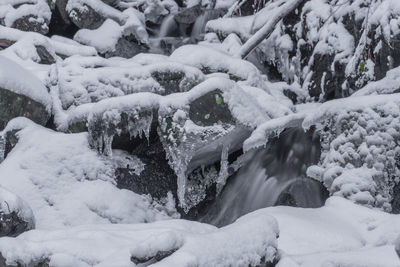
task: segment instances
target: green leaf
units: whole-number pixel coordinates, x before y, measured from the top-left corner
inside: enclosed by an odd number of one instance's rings
[[[217,95],[216,96],[216,103],[219,105],[223,103],[223,100],[221,96]]]
[[[360,70],[363,71],[365,70],[365,63],[366,62],[362,61],[360,63]]]

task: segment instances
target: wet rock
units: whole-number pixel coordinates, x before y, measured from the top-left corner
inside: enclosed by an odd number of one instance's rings
[[[395,185],[393,189],[393,198],[391,202],[392,209],[392,213],[396,214],[400,214],[400,183],[399,183]],[[400,238],[399,240],[399,246],[400,244]],[[400,161],[399,164],[400,166]]]
[[[133,256],[131,257],[131,261],[135,264],[139,265],[140,264],[146,264],[146,266],[150,264],[152,264],[158,262],[171,255],[179,249],[173,249],[175,250],[165,251],[158,251],[155,256],[144,258],[140,258]]]
[[[3,88],[0,88],[0,129],[3,129],[10,120],[16,117],[22,116],[28,118],[41,125],[45,125],[50,117],[49,113],[44,105],[38,102],[33,100],[27,96],[20,94],[18,94]]]
[[[67,0],[56,0],[54,10],[52,11],[52,15],[49,26],[49,31],[48,35],[50,36],[54,35],[58,35],[73,39],[72,38],[79,29],[71,20],[69,17],[68,13],[66,10]]]
[[[118,56],[116,57],[130,58],[138,54],[148,51],[148,47],[146,45],[142,44],[134,39],[134,38],[125,37],[121,37],[115,46],[115,50],[113,51],[106,52],[105,55],[106,58],[113,57]]]
[[[322,54],[314,54],[314,63],[311,68],[313,72],[311,82],[308,87],[309,92],[310,96],[317,99],[326,100],[330,100],[338,98],[344,97],[342,89],[342,83],[346,80],[345,73],[345,65],[341,64],[338,62],[334,62],[334,69],[332,72],[332,64],[334,60],[334,54],[330,55],[328,54],[320,55]]]
[[[233,124],[234,120],[227,104],[223,101],[222,92],[219,90],[215,90],[204,95],[200,97],[194,101],[190,104],[189,114],[189,118],[196,124],[200,126],[211,126],[215,124],[219,124],[226,123]]]
[[[167,113],[159,113],[160,131],[162,142],[171,166],[177,175],[178,179],[178,198],[185,213],[209,197],[207,192],[211,192],[212,186],[216,186],[216,191],[220,192],[224,185],[229,175],[227,166],[229,154],[239,149],[243,141],[251,133],[247,128],[237,123],[224,99],[222,90],[216,89],[205,93],[190,102],[189,107],[187,111],[170,109]]]
[[[168,192],[173,192],[176,198],[177,184],[177,179],[176,175],[169,165],[163,148],[155,129],[153,128],[149,141],[142,139],[138,140],[126,139],[123,142],[123,136],[116,136],[113,143],[113,147],[119,149],[126,149],[130,146],[133,146],[132,155],[136,155],[143,165],[143,169],[138,172],[133,166],[128,166],[116,169],[116,177],[117,187],[123,189],[127,189],[139,194],[149,194],[154,198],[161,199],[167,197]],[[128,142],[129,142],[128,146],[122,144]]]
[[[0,186],[0,237],[8,236],[9,237],[13,237],[17,236],[22,233],[29,230],[34,229],[35,225],[35,220],[32,211],[26,202],[17,196],[5,189]]]
[[[55,63],[56,61],[53,57],[47,50],[44,46],[38,45],[37,47],[36,45],[36,50],[39,56],[40,60],[39,64],[45,64],[50,65]]]
[[[16,19],[14,22],[11,27],[14,28],[24,31],[30,31],[37,32],[43,34],[47,34],[47,33],[49,29],[48,27],[49,21],[43,20],[44,19],[39,19],[35,16],[33,15],[29,15]]]
[[[5,262],[7,262],[5,258],[3,257],[1,253],[0,254],[0,267],[17,267],[15,266],[22,267],[28,266],[37,267],[50,267],[50,260],[48,259],[44,259],[33,262],[28,263],[30,264],[25,264],[17,262],[16,264],[12,264],[10,265]]]
[[[83,8],[79,9],[75,8],[73,9],[69,12],[69,16],[73,23],[78,27],[82,29],[96,29],[100,27],[104,22],[106,18],[100,14],[91,7],[87,5],[83,5]]]
[[[174,19],[180,24],[193,24],[200,15],[204,12],[200,5],[197,5],[192,7],[184,9],[174,16]]]

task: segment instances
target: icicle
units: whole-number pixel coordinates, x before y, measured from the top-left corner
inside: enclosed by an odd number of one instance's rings
[[[5,154],[5,139],[3,135],[0,135],[0,164],[3,160],[4,162]]]
[[[228,168],[228,163],[229,165],[228,159],[230,146],[228,145],[223,145],[221,156],[221,158],[220,171],[216,182],[217,190],[217,194],[219,194],[222,190],[226,183],[227,178],[229,177]]]

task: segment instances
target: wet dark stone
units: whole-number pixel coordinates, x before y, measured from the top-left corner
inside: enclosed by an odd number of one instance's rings
[[[393,198],[391,203],[392,209],[392,213],[396,214],[400,214],[400,183],[399,183],[395,185],[393,189]]]
[[[144,52],[148,51],[148,47],[145,45],[138,42],[133,38],[121,37],[118,41],[115,47],[115,51],[106,52],[105,55],[106,58],[114,57],[118,57],[129,58],[133,57],[140,53],[144,53]]]
[[[118,188],[130,190],[139,194],[150,194],[152,197],[160,199],[166,197],[169,191],[171,191],[176,199],[177,183],[177,178],[175,173],[171,168],[166,158],[166,155],[157,132],[158,122],[154,116],[150,132],[149,140],[142,138],[130,138],[129,134],[123,134],[115,136],[113,140],[112,147],[114,149],[119,149],[127,151],[138,157],[145,165],[143,171],[138,175],[134,173],[132,169],[127,166],[126,168],[118,168],[116,171],[116,180]]]
[[[82,12],[78,9],[72,9],[72,10],[69,14],[69,16],[73,23],[78,27],[82,29],[91,29],[91,30],[99,28],[104,22],[106,19],[92,8],[92,7],[85,5],[84,4],[85,9],[86,10]]]
[[[56,61],[52,56],[47,50],[44,46],[38,45],[40,46],[36,46],[36,50],[40,58],[40,62],[38,63],[45,64],[49,64],[47,65],[54,64]]]
[[[144,169],[139,175],[135,174],[129,167],[125,168],[118,168],[116,171],[116,177],[117,187],[121,189],[127,189],[139,194],[149,194],[153,197],[158,199],[165,198],[170,191],[176,195],[177,187],[177,178],[174,171],[170,167],[166,158],[165,152],[160,141],[155,139],[151,144],[147,144],[147,140],[141,140],[141,143],[133,150],[132,154],[135,155],[145,164]]]
[[[8,90],[0,88],[0,129],[4,129],[7,123],[13,118],[21,116],[26,117],[39,124],[45,125],[50,117],[50,115],[46,109],[42,104],[35,101],[31,99],[24,95],[18,94]]]
[[[131,257],[131,261],[135,264],[146,264],[146,266],[150,264],[152,264],[158,262],[171,255],[179,249],[171,249],[173,250],[165,251],[158,251],[155,255],[151,257],[141,258],[133,256]]]
[[[200,5],[197,5],[192,7],[184,9],[174,16],[174,18],[178,23],[183,24],[193,24],[200,15],[204,12]]]
[[[16,212],[13,212],[9,214],[6,214],[2,212],[0,212],[0,237],[8,236],[9,237],[15,237],[21,234],[22,233],[32,229],[29,224],[29,223],[20,218]]]
[[[180,92],[179,84],[185,77],[185,73],[177,71],[168,71],[166,72],[156,71],[151,74],[154,79],[165,89],[165,95],[167,95],[173,93]]]
[[[18,265],[12,265],[6,264],[6,260],[2,255],[0,252],[0,267],[23,267],[27,266],[32,267],[50,267],[50,260],[48,259],[42,259],[38,261],[32,262],[27,265],[19,263],[16,264]]]
[[[387,72],[392,69],[400,66],[400,34],[392,37],[389,43],[385,40],[382,39],[382,46],[378,53],[375,56],[375,67],[374,69],[376,80],[379,80],[385,77]]]
[[[19,130],[14,130],[10,131],[7,131],[5,134],[5,145],[4,158],[8,157],[7,156],[15,146],[18,142],[19,139],[18,139],[17,135],[16,135]]]
[[[18,20],[15,20],[11,27],[14,28],[24,31],[30,31],[37,32],[42,34],[46,34],[48,32],[48,28],[47,23],[49,22],[40,23],[35,20],[33,21],[29,21],[31,18],[36,19],[36,17],[31,15],[27,16],[26,16],[16,19]]]
[[[335,62],[334,71],[331,70],[331,66],[334,59],[334,54],[330,55],[331,54],[314,54],[314,63],[311,68],[313,72],[309,89],[310,96],[318,100],[330,100],[343,97],[344,93],[342,90],[342,85],[345,80],[345,66],[339,62]]]
[[[53,11],[52,12],[52,16],[50,21],[49,28],[48,36],[57,35],[63,36],[72,39],[75,34],[79,29],[70,19],[66,10],[66,8],[67,0],[56,0],[56,5]]]
[[[211,126],[217,123],[219,124],[223,123],[234,124],[234,120],[228,106],[224,101],[221,90],[215,90],[202,96],[190,103],[189,118],[196,124],[200,126]]]

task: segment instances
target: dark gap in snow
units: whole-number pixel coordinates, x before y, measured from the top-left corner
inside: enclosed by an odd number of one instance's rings
[[[71,22],[67,23],[65,21],[60,13],[59,9],[55,6],[54,11],[53,10],[49,26],[49,31],[46,36],[58,35],[63,36],[69,38],[73,38],[75,34],[79,29],[76,25]]]

